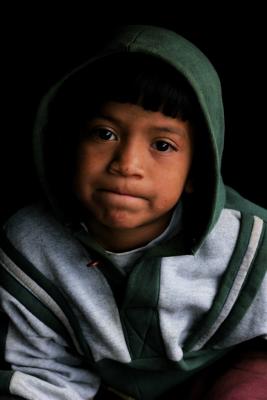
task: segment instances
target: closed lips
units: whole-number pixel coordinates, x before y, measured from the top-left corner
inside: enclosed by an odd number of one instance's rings
[[[130,192],[128,192],[118,189],[100,189],[101,192],[104,192],[111,193],[123,196],[134,197],[139,198],[143,198],[143,196],[141,196],[138,194]]]

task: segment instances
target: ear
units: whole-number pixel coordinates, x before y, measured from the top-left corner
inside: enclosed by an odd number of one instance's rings
[[[193,184],[191,179],[188,179],[185,185],[184,191],[188,194],[190,194],[194,192],[194,189]]]

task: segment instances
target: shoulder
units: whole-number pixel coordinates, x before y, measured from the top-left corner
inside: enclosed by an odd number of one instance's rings
[[[226,211],[237,214],[239,214],[240,222],[240,226],[238,238],[238,243],[242,243],[243,247],[248,249],[244,258],[251,258],[252,253],[253,256],[252,264],[261,266],[261,272],[266,271],[267,267],[267,210],[242,197],[242,196],[232,189],[227,186],[226,195]]]
[[[250,251],[253,245],[256,251],[254,262],[262,264],[264,270],[266,270],[267,266],[267,210],[263,208],[244,198],[235,191],[228,187],[226,193],[226,208],[232,212],[239,213],[241,222],[241,227],[239,236],[244,243],[244,239],[247,235],[248,248]]]
[[[43,204],[36,203],[22,208],[17,211],[9,218],[5,224],[5,230],[11,231],[20,230],[24,230],[33,226],[37,226],[49,218],[49,212]]]
[[[88,258],[88,254],[85,249],[75,237],[71,229],[64,225],[51,213],[49,209],[42,205],[33,205],[20,210],[11,217],[7,222],[4,228],[4,234],[0,235],[2,252],[9,254],[16,264],[22,266],[25,262],[29,263],[36,268],[46,276],[54,279],[54,273],[60,269],[65,272],[68,267],[70,270],[79,263],[87,263]]]
[[[47,242],[51,243],[55,241],[57,242],[61,239],[66,240],[70,234],[67,228],[62,225],[54,216],[46,206],[41,204],[34,204],[21,209],[9,218],[4,227],[4,230],[7,237],[17,249],[34,248],[34,246],[39,246],[43,245]]]
[[[255,216],[261,219],[266,223],[267,223],[267,209],[264,208],[250,201],[242,196],[237,192],[233,189],[229,187],[226,187],[226,203],[225,207],[229,209],[237,210],[241,213],[248,214]]]

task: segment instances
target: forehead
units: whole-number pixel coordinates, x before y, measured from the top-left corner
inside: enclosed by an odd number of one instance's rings
[[[148,130],[163,131],[182,136],[191,135],[191,126],[189,122],[180,119],[167,116],[159,111],[151,111],[143,109],[141,106],[129,103],[107,102],[101,108],[93,120],[102,120],[117,125],[122,128],[136,127],[146,129]]]

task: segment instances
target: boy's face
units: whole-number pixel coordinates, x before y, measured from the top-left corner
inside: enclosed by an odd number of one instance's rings
[[[142,107],[131,104],[109,102],[104,105],[99,115],[87,122],[82,132],[82,139],[78,148],[78,158],[74,184],[75,194],[88,212],[88,221],[97,226],[98,232],[107,227],[110,231],[124,231],[126,235],[132,230],[137,234],[142,235],[145,231],[150,232],[151,239],[165,228],[169,221],[171,211],[188,185],[187,179],[192,161],[193,146],[192,129],[189,123],[174,118],[168,117],[159,112],[146,111]]]

